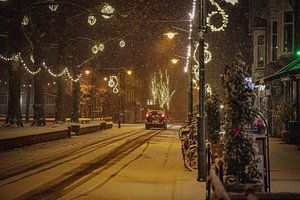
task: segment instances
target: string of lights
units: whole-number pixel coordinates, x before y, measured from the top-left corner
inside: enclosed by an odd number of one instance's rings
[[[192,12],[190,13],[189,14],[190,18],[189,19],[189,37],[188,35],[189,44],[187,48],[186,64],[184,68],[184,72],[187,72],[188,71],[188,67],[190,62],[191,50],[191,45],[192,33],[193,25],[193,21],[195,14],[196,8],[196,4],[197,0],[193,0]]]
[[[64,67],[66,68],[61,72],[57,74],[51,71],[51,69],[47,67],[47,66],[44,61],[42,64],[43,66],[47,71],[50,75],[56,78],[61,76],[65,74],[67,74],[68,77],[71,81],[75,82],[79,81],[82,76],[82,74],[77,75],[77,76],[75,79],[70,73],[68,67]],[[14,60],[19,59],[22,65],[27,72],[32,75],[35,75],[41,72],[41,70],[43,69],[39,68],[35,71],[30,70],[25,62],[22,58],[19,52],[17,55],[10,57],[6,57],[0,54],[0,58],[3,60],[7,61],[11,61]]]

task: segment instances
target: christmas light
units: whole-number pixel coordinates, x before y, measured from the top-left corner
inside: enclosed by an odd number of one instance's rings
[[[94,45],[91,50],[93,50],[91,51],[95,54],[97,54],[99,49],[97,45]]]
[[[68,70],[67,66],[61,73],[57,74],[56,74],[51,71],[52,70],[48,68],[44,62],[43,61],[43,66],[48,72],[51,76],[55,77],[59,77],[65,74],[65,72],[66,74]]]
[[[169,76],[166,69],[165,74],[165,81],[163,75],[163,74],[160,69],[159,74],[159,82],[157,82],[157,77],[155,72],[153,76],[152,75],[151,81],[150,90],[154,105],[155,105],[156,101],[157,101],[161,109],[162,108],[166,107],[168,110],[169,108],[169,104],[175,92],[175,90],[174,89],[171,93],[170,91],[169,82]]]
[[[101,10],[102,14],[103,13],[102,17],[106,19],[112,18],[113,15],[112,14],[114,13],[115,9],[110,5],[106,3],[105,3],[102,9]]]
[[[57,11],[58,7],[58,4],[56,4],[55,5],[54,0],[51,0],[51,3],[53,3],[49,5],[49,9],[53,12]]]
[[[11,61],[17,58],[19,56],[17,55],[13,56],[9,58],[4,56],[0,55],[0,58],[6,61]]]
[[[98,47],[99,50],[102,51],[103,51],[105,47],[103,43],[100,43]]]
[[[109,77],[108,86],[112,88],[113,88],[113,93],[117,94],[118,93],[119,93],[118,85],[119,87],[119,85],[117,76],[111,76]]]
[[[119,45],[121,48],[125,47],[126,44],[124,40],[121,40],[119,43]]]
[[[193,20],[195,15],[196,8],[196,4],[197,0],[193,0],[192,12],[190,13],[189,14],[190,18],[189,19],[189,34],[188,38],[189,40],[189,44],[187,48],[186,64],[184,68],[184,72],[187,72],[188,71],[188,67],[190,63],[191,51],[191,44],[190,46],[192,37],[193,24]]]
[[[25,15],[22,20],[21,23],[21,24],[25,26],[28,25],[29,21],[29,20],[28,16]]]
[[[239,0],[224,0],[225,2],[230,3],[233,5],[234,5],[239,2],[237,1]]]
[[[19,58],[21,63],[27,72],[31,74],[31,75],[35,75],[39,73],[41,70],[41,68],[39,68],[35,71],[32,71],[29,69],[24,61],[21,56],[19,52],[18,57]]]
[[[88,22],[91,26],[95,24],[96,22],[96,17],[93,15],[89,15],[88,18]]]
[[[224,31],[227,26],[228,22],[228,15],[226,15],[225,11],[220,7],[218,3],[217,4],[214,0],[210,0],[211,4],[217,8],[217,11],[212,11],[212,12],[208,14],[207,21],[207,26],[209,26],[213,32],[215,32]],[[217,15],[221,15],[222,19],[222,25],[219,27],[214,26],[211,22],[212,18]]]
[[[193,73],[194,73],[197,80],[199,80],[199,61],[197,59],[196,51],[197,52],[199,48],[199,44],[198,41],[195,45],[195,49],[193,54],[193,58],[196,63],[197,64],[193,66]],[[211,61],[212,57],[212,53],[209,51],[208,50],[209,47],[208,43],[205,42],[204,49],[204,54],[205,64]]]

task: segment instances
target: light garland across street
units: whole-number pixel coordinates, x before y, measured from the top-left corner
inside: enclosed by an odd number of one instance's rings
[[[47,67],[47,66],[44,61],[42,64],[43,66],[51,76],[56,78],[61,76],[65,74],[67,74],[68,78],[73,82],[75,82],[79,81],[82,76],[82,74],[77,75],[76,78],[71,75],[69,71],[68,67],[64,67],[66,68],[61,72],[57,74],[51,71],[51,69]],[[18,59],[19,59],[22,65],[27,72],[32,75],[35,75],[41,72],[41,67],[40,67],[35,71],[30,70],[25,62],[22,58],[19,52],[18,54],[9,58],[2,55],[0,55],[0,58],[3,60],[8,61],[12,61]]]

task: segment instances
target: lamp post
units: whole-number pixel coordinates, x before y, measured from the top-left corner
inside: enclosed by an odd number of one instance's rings
[[[205,140],[206,136],[205,129],[205,68],[204,47],[206,22],[205,13],[205,0],[199,0],[199,27],[198,31],[199,39],[199,87],[199,113],[197,117],[197,131],[198,153],[198,176],[197,180],[202,182],[207,180],[206,179],[206,157]]]

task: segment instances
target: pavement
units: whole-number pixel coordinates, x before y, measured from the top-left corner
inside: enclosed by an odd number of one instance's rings
[[[300,148],[294,145],[288,144],[283,143],[280,138],[270,138],[270,170],[271,188],[271,192],[293,192],[300,193]]]
[[[80,130],[78,134],[83,134],[98,131],[101,129],[112,128],[112,122],[106,122],[101,120],[99,121],[92,121],[87,124],[77,123],[71,123],[71,122],[59,124],[49,123],[45,126],[30,126],[30,124],[24,124],[24,127],[0,127],[0,150],[6,150],[15,148],[23,146],[31,145],[39,143],[46,142],[59,139],[63,139],[69,137],[72,131],[73,130],[68,128],[74,125],[80,125]],[[107,125],[103,127],[103,123]]]

